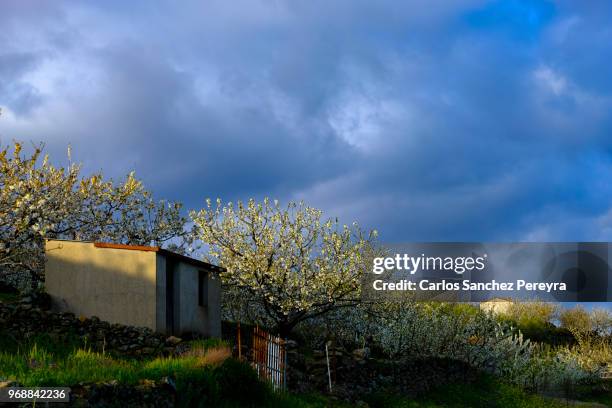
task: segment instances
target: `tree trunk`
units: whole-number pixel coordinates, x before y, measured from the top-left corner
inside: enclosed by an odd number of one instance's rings
[[[282,321],[278,323],[276,329],[277,332],[279,337],[284,338],[282,339],[288,338],[296,324],[296,322],[292,322]]]

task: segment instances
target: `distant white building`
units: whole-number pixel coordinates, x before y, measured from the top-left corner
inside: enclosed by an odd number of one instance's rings
[[[507,314],[514,301],[510,298],[506,298],[496,297],[480,303],[480,309],[486,312],[491,312],[495,314]]]

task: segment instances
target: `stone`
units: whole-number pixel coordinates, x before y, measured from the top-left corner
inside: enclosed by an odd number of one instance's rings
[[[183,340],[175,336],[168,336],[170,337],[166,338],[166,344],[175,345],[181,342]]]
[[[174,380],[170,377],[169,377],[166,376],[161,378],[160,383],[161,384],[165,386],[167,386],[173,389],[174,390],[176,390],[176,384]]]
[[[144,344],[150,347],[157,347],[161,344],[161,340],[160,339],[156,337],[151,336],[149,337],[145,337],[144,342]]]
[[[145,356],[164,355],[173,355],[178,345],[184,343],[182,339],[174,336],[167,337],[146,328],[126,326],[105,322],[93,317],[82,321],[73,314],[42,310],[32,304],[26,303],[0,304],[0,328],[8,330],[14,335],[17,341],[23,341],[41,332],[46,332],[55,342],[61,342],[69,333],[78,335],[82,341],[87,342],[87,347],[93,347],[95,351],[109,352],[128,356],[141,355]],[[30,365],[37,366],[39,362],[31,361]]]
[[[369,357],[370,351],[368,347],[367,347],[362,348],[353,350],[352,354],[355,359],[359,360],[363,360]]]

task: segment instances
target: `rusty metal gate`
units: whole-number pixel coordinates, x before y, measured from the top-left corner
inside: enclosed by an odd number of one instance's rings
[[[255,326],[253,333],[253,365],[259,377],[260,378],[270,382],[275,390],[284,390],[286,387],[286,370],[287,366],[286,343],[282,338],[275,336]]]

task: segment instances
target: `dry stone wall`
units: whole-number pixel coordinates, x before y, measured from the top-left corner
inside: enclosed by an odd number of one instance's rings
[[[118,324],[111,324],[96,317],[86,318],[78,317],[71,313],[59,313],[50,310],[50,301],[44,292],[23,296],[19,301],[8,303],[0,302],[0,330],[7,336],[11,336],[16,342],[22,342],[28,339],[42,334],[47,335],[54,339],[61,339],[71,337],[78,337],[84,345],[98,351],[103,351],[113,354],[142,357],[174,353],[183,340],[173,336],[168,337],[147,328],[127,326]]]

